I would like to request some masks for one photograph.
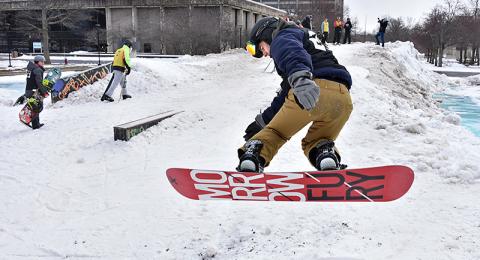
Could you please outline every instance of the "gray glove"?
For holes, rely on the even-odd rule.
[[[297,103],[304,109],[311,111],[315,107],[317,102],[318,102],[320,93],[320,89],[312,79],[313,77],[311,72],[305,71],[299,71],[294,73],[288,78],[288,82],[289,82],[293,90]]]

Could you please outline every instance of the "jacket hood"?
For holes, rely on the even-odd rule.
[[[279,19],[277,27],[274,31],[272,35],[272,39],[274,39],[281,30],[288,28],[296,28],[301,29],[293,22],[288,22],[283,19]]]
[[[38,67],[36,64],[30,61],[27,66],[27,70],[31,71]]]
[[[35,69],[38,69],[36,68],[43,70],[41,71],[45,71],[46,70],[42,67],[38,65],[31,61],[30,60],[27,66],[27,70],[32,71]]]

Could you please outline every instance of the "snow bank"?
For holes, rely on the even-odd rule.
[[[447,87],[449,83],[423,66],[411,44],[396,42],[383,48],[369,44],[356,44],[332,47],[336,56],[351,72],[355,83],[351,91],[355,110],[337,142],[343,158],[352,168],[390,164],[403,164],[414,168],[416,178],[411,191],[397,202],[379,204],[341,204],[238,202],[201,202],[186,200],[173,190],[165,177],[166,168],[187,167],[233,170],[237,163],[236,148],[242,144],[243,131],[259,111],[269,104],[280,82],[278,75],[263,72],[269,60],[252,58],[240,50],[200,57],[188,56],[178,59],[134,59],[134,70],[127,80],[133,99],[111,103],[98,102],[109,79],[105,79],[70,95],[68,99],[46,107],[41,116],[46,125],[40,131],[32,131],[17,122],[19,108],[0,106],[0,242],[0,258],[13,259],[20,258],[191,259],[427,259],[478,259],[480,255],[478,244],[480,211],[478,203],[480,140],[459,125],[458,117],[439,108],[432,97],[436,91]],[[114,142],[112,126],[171,109],[186,111],[149,129],[129,142]],[[283,147],[268,169],[272,171],[313,170],[301,151],[300,142],[305,129]]]
[[[458,124],[460,118],[450,112],[440,109],[432,98],[435,92],[446,89],[451,83],[442,76],[430,71],[419,58],[418,52],[414,48],[412,43],[397,43],[389,44],[385,49],[372,47],[363,52],[356,48],[366,48],[362,45],[356,45],[349,47],[355,53],[362,53],[350,58],[340,55],[347,64],[363,64],[360,75],[356,74],[357,67],[349,67],[354,77],[354,85],[352,91],[354,102],[354,110],[351,123],[358,132],[354,135],[358,138],[365,138],[363,142],[366,148],[358,147],[354,152],[368,156],[370,150],[371,157],[380,158],[383,163],[393,163],[401,161],[407,165],[417,164],[421,173],[429,172],[442,177],[451,182],[473,183],[480,178],[479,168],[476,163],[480,158],[478,154],[480,147],[479,139]],[[393,151],[406,151],[395,158],[386,159],[384,155],[390,155]],[[372,150],[371,143],[389,144]],[[366,166],[370,163],[362,159],[361,166]],[[461,157],[456,156],[460,150],[465,155]],[[365,78],[365,70],[370,71]],[[361,113],[360,117],[354,114]]]

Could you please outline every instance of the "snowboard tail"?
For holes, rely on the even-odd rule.
[[[167,170],[167,178],[176,191],[189,199],[198,200],[235,200],[258,201],[291,201],[330,202],[386,202],[395,200],[403,196],[410,188],[414,179],[414,173],[410,168],[403,166],[384,166],[371,168],[336,170],[338,171],[308,172],[256,173],[228,172],[219,171],[173,168]]]

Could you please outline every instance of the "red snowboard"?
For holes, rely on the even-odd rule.
[[[171,168],[167,170],[167,177],[174,188],[185,197],[195,200],[243,200],[266,201],[302,201],[325,202],[383,202],[396,200],[404,195],[412,185],[414,178],[414,173],[410,168],[403,166],[385,166],[380,167],[357,169],[348,169],[335,171],[315,172],[305,172],[265,173],[261,174],[253,173],[228,172],[205,170]]]
[[[21,122],[30,127],[32,127],[30,124],[31,121],[37,117],[38,117],[39,113],[33,111],[29,105],[27,104],[26,104],[19,113],[19,118]]]

